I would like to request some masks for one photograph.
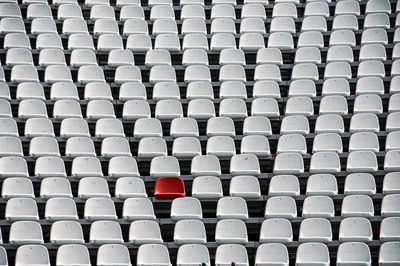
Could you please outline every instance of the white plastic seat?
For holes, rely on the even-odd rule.
[[[391,195],[385,195],[382,201],[381,208],[381,215],[384,217],[399,216],[400,212],[399,204],[400,198],[400,194],[389,194]]]
[[[300,33],[298,40],[297,47],[312,47],[323,48],[324,46],[324,42],[323,37],[321,32],[317,31],[308,31]]]
[[[333,217],[334,217],[335,213],[334,205],[332,199],[328,196],[320,195],[316,196],[309,196],[304,200],[303,205],[302,216],[305,218],[313,217],[318,218],[325,218],[329,219]]]
[[[299,115],[310,116],[314,114],[313,102],[312,101],[309,97],[298,96],[296,97],[292,97],[288,99],[286,106],[285,114],[286,116],[295,115]]]
[[[217,5],[213,5],[212,9],[211,10],[211,19],[224,18],[228,18],[233,20],[237,19],[236,18],[235,10],[233,6],[229,4],[219,4]]]
[[[224,197],[218,200],[218,201],[216,213],[217,218],[221,220],[226,219],[236,219],[245,220],[249,218],[248,214],[246,201],[243,198],[239,197]]]
[[[23,100],[19,103],[18,110],[18,117],[22,119],[37,118],[47,118],[47,109],[45,104],[43,101],[35,99],[26,99],[28,100]],[[2,107],[7,110],[7,108],[6,104]],[[4,114],[3,117],[7,117]]]
[[[76,33],[81,33],[88,34],[88,28],[86,22],[86,21],[81,18],[71,18],[63,20],[62,33],[66,35],[70,35]]]
[[[101,147],[101,155],[107,158],[109,158],[117,156],[132,156],[130,149],[129,143],[127,139],[123,137],[108,137],[104,139],[103,139]]]
[[[299,236],[299,241],[304,242],[324,242],[324,243],[332,241],[332,231],[330,222],[327,219],[323,218],[306,218],[301,222]]]
[[[356,217],[352,218],[346,218],[341,221],[339,229],[339,241],[344,242],[357,241],[364,242],[368,242],[372,241],[372,228],[370,222],[366,218],[360,217]]]
[[[236,154],[236,150],[234,142],[232,138],[228,136],[214,136],[209,138],[207,142],[207,146],[206,151],[207,149],[207,155],[214,155],[218,157],[231,157]]]
[[[333,31],[330,38],[329,46],[345,45],[352,46],[352,47],[356,45],[355,35],[353,31],[349,30],[336,30],[338,31]]]
[[[148,102],[144,100],[130,100],[126,102],[125,102],[123,107],[122,116],[124,120],[136,120],[140,118],[150,118],[151,113],[150,111],[150,107]]]
[[[286,134],[284,135],[279,137],[278,143],[277,146],[277,153],[283,153],[288,152],[295,153],[306,154],[307,150],[306,142],[304,136],[303,136],[299,134]]]
[[[165,49],[171,52],[176,52],[181,50],[180,42],[178,37],[176,34],[165,33],[157,35],[155,40],[154,47],[156,49]]]
[[[14,198],[20,198],[18,197],[27,198],[34,198],[34,194],[32,182],[29,179],[25,178],[16,177],[14,178],[8,178],[4,180],[2,188],[2,197],[7,199]]]
[[[51,17],[44,17],[36,18],[32,20],[31,29],[31,33],[36,35],[41,34],[57,34],[57,30],[56,25],[51,16],[52,16],[50,12],[49,14],[46,14]],[[29,7],[35,6],[37,5],[31,5],[27,8],[29,9]],[[47,5],[43,5],[46,6],[47,8]]]
[[[152,45],[150,37],[146,34],[132,34],[131,36],[130,34],[126,42],[126,48],[127,50],[131,50],[133,52],[144,52],[152,49]]]
[[[314,16],[318,16],[329,17],[329,8],[327,3],[326,2],[322,2],[316,1],[318,2],[308,2],[305,7],[304,15],[305,17]]]
[[[259,116],[250,116],[245,119],[243,125],[243,133],[245,136],[254,135],[261,135],[268,136],[272,135],[272,131],[271,124],[268,118]]]
[[[18,265],[37,265],[50,266],[50,260],[48,251],[46,247],[41,245],[31,244],[27,244],[29,245],[25,245],[18,247],[15,257],[15,264]]]
[[[12,67],[11,74],[11,82],[17,83],[26,82],[39,82],[38,72],[37,72],[36,68],[32,65],[16,65]]]
[[[354,60],[353,52],[350,46],[344,45],[336,45],[338,46],[333,46],[329,47],[327,55],[327,60],[326,58],[327,63],[334,62],[343,62],[352,63]]]
[[[98,51],[103,53],[105,52],[109,52],[115,50],[122,50],[123,48],[123,43],[122,39],[119,35],[114,33],[109,33],[111,34],[103,34],[99,36],[97,45],[97,49]]]
[[[186,67],[188,66],[197,65],[203,65],[208,66],[208,58],[207,53],[205,50],[199,49],[188,49],[190,50],[185,50],[182,57],[182,65]]]
[[[93,32],[94,36],[99,36],[103,34],[115,34],[119,35],[119,30],[117,22],[113,19],[101,18],[102,19],[97,19],[94,24]]]
[[[259,239],[261,243],[289,243],[293,241],[293,235],[291,223],[287,219],[277,218],[272,218],[270,219],[264,220],[261,226],[260,233],[260,239]]]
[[[166,143],[164,139],[159,137],[147,137],[140,139],[138,149],[138,157],[143,158],[151,158],[159,156],[167,156],[167,148]]]
[[[356,264],[356,263],[368,266],[372,265],[371,264],[371,259],[370,250],[367,244],[359,242],[346,242],[348,243],[344,243],[340,244],[338,249],[337,256],[337,264],[338,266],[342,266],[350,264]]]
[[[354,31],[358,30],[358,21],[356,15],[346,14],[344,15],[339,15],[335,16],[333,21],[332,28],[334,31],[337,30],[350,30]]]
[[[199,49],[208,50],[209,47],[207,37],[202,33],[191,33],[185,35],[183,40],[182,47],[183,50],[192,49]]]
[[[21,140],[19,138],[15,137],[11,137],[3,136],[5,137],[0,137],[0,155],[1,157],[10,156],[19,156],[23,157],[24,156],[22,146]]]
[[[372,61],[364,61],[359,64],[357,75],[359,77],[385,77],[385,71],[383,63],[381,61],[377,61],[376,60]]]
[[[171,266],[169,254],[167,247],[161,244],[144,244],[139,247],[137,254],[137,264],[135,265],[142,266],[149,266],[154,265],[167,266]]]
[[[68,82],[57,82],[53,84],[52,84],[50,92],[50,99],[55,101],[60,100],[79,100],[78,91],[76,85],[72,83]],[[47,48],[43,51],[48,50]]]
[[[363,77],[359,79],[358,79],[356,87],[356,95],[373,94],[381,95],[384,94],[384,87],[382,79],[378,77]]]
[[[183,110],[180,101],[176,100],[161,100],[157,102],[155,110],[155,116],[157,119],[164,120],[171,120],[175,118],[179,118],[183,117]]]
[[[83,233],[81,225],[76,221],[57,221],[52,224],[50,234],[50,242],[57,245],[72,244],[83,244],[84,242]]]
[[[146,100],[147,98],[147,94],[145,88],[145,87],[142,83],[138,82],[126,82],[122,84],[121,83],[119,94],[119,100],[123,101],[124,102],[130,100]]]
[[[37,206],[35,201],[31,198],[12,198],[7,201],[7,202],[5,210],[5,219],[9,221],[24,221],[39,220],[39,218]]]
[[[397,217],[387,217],[382,220],[380,227],[380,240],[384,242],[393,241],[398,241],[400,238],[399,226],[400,219]]]
[[[14,223],[13,223],[10,228],[9,238],[9,242],[14,245],[29,244],[42,244],[44,243],[43,239],[42,230],[40,224],[34,221],[18,221]]]
[[[83,177],[99,177],[103,176],[103,175],[100,162],[97,158],[93,157],[78,157],[73,159],[72,166],[72,176],[74,176],[78,178]]]
[[[26,48],[12,48],[7,51],[6,58],[6,62],[7,66],[12,67],[16,65],[33,65],[33,59],[32,54],[30,50]]]
[[[85,65],[86,66],[81,66],[78,71],[78,75],[77,79],[79,83],[84,84],[86,84],[92,82],[105,82],[105,79],[103,71],[101,67],[97,66]]]
[[[239,49],[225,49],[221,51],[219,58],[219,64],[222,65],[237,65],[235,64],[241,65],[245,65],[245,56],[243,51]]]
[[[218,266],[227,266],[232,264],[232,262],[239,266],[248,266],[249,264],[247,252],[246,248],[244,246],[236,244],[224,244],[217,247],[215,258],[215,264]]]
[[[356,16],[360,15],[360,7],[358,2],[356,1],[340,1],[340,4],[339,1],[336,5],[335,10],[335,15],[344,15],[349,14],[356,15]]]
[[[382,265],[389,265],[395,263],[395,264],[400,262],[400,259],[398,254],[399,246],[399,242],[390,242],[386,243],[382,243],[379,253],[379,264]]]
[[[214,18],[216,19],[212,20],[210,32],[211,34],[222,33],[232,34],[236,34],[236,30],[234,20],[233,20],[230,18]]]
[[[123,218],[130,221],[139,220],[155,220],[156,218],[154,211],[152,202],[147,198],[129,198],[124,201],[123,210],[123,215],[122,213]]]
[[[260,187],[257,177],[251,176],[241,175],[243,176],[236,176],[231,179],[230,186],[229,190],[232,197],[253,198],[258,198],[261,196]]]
[[[365,195],[351,195],[347,196],[343,199],[342,204],[341,213],[342,217],[370,217],[374,215],[374,206],[372,200],[369,196]]]
[[[266,20],[266,13],[264,8],[262,4],[254,3],[250,3],[244,5],[241,12],[241,17],[242,19],[249,18],[260,18],[264,20]]]
[[[224,219],[226,220],[221,220],[217,222],[215,232],[215,239],[218,244],[246,244],[248,241],[247,229],[245,224],[243,221],[236,219]],[[218,255],[215,256],[218,257]],[[216,260],[217,262],[217,257]]]
[[[4,158],[0,158],[0,177],[29,177],[27,164],[24,158],[20,157],[2,157]]]
[[[134,35],[139,34],[144,34],[140,37],[148,37],[148,28],[147,24],[145,20],[141,18],[130,18],[124,21],[123,31],[123,35],[126,36]],[[136,36],[136,38],[139,38],[140,36]],[[131,38],[135,38],[135,36],[134,36]]]
[[[78,219],[78,215],[75,203],[71,198],[65,198],[57,197],[55,198],[51,198],[47,200],[46,205],[45,212],[45,216],[46,220],[50,221],[65,220],[76,220]]]
[[[115,189],[115,196],[122,199],[129,198],[134,198],[147,197],[146,188],[145,190],[145,185],[142,179],[135,177],[129,176],[131,177],[122,177],[117,179]]]
[[[41,181],[40,192],[40,197],[43,198],[50,198],[57,197],[72,198],[72,192],[70,183],[66,178],[60,177],[48,177]]]
[[[172,120],[170,130],[170,136],[174,138],[179,137],[197,137],[199,134],[197,123],[193,118],[176,118]]]
[[[175,20],[169,19],[158,19],[154,21],[152,31],[153,35],[156,36],[160,34],[173,34],[177,35],[178,33],[178,29]]]
[[[116,156],[118,157],[113,157],[109,160],[108,171],[108,175],[115,178],[126,177],[139,177],[140,175],[138,169],[137,163],[135,159],[131,157],[120,157]]]
[[[351,135],[349,143],[349,152],[360,150],[369,150],[375,152],[379,152],[379,143],[378,138],[376,134],[372,132],[358,132]]]
[[[274,264],[285,266],[289,265],[289,257],[288,252],[286,246],[280,243],[266,243],[261,245],[257,248],[257,250],[255,260],[255,265],[258,266]]]
[[[150,18],[153,22],[154,21],[158,19],[175,19],[174,11],[172,7],[173,6],[163,5],[156,5],[151,8]]]
[[[232,156],[230,164],[230,171],[232,175],[258,175],[261,173],[259,164],[258,162],[258,158],[253,154],[239,154],[241,155],[236,155]]]
[[[382,189],[384,194],[394,194],[399,193],[399,185],[397,180],[399,173],[395,172],[393,172],[385,175],[383,182],[383,187]]]
[[[333,78],[338,78],[351,79],[352,77],[352,72],[349,63],[345,62],[331,62],[326,65],[326,66],[324,74],[324,78],[325,80]]]
[[[108,5],[98,4],[94,4],[96,5],[89,5],[87,6],[91,7],[90,12],[90,20],[95,21],[99,19],[115,19],[114,9]]]
[[[187,115],[189,118],[200,119],[208,119],[214,117],[215,117],[215,108],[214,104],[211,100],[207,99],[194,99],[189,102],[187,111]]]
[[[85,119],[79,118],[67,118],[63,120],[62,120],[60,128],[60,136],[64,138],[75,137],[90,137],[90,134],[88,124]]]
[[[150,170],[150,174],[152,177],[169,176],[180,176],[180,172],[179,163],[177,159],[175,157],[171,156],[160,156],[158,157],[154,157],[151,161]]]
[[[300,134],[305,135],[309,133],[310,132],[308,120],[305,116],[295,115],[291,116],[285,116],[282,121],[281,124],[281,128],[280,132],[282,135],[287,134]]]
[[[109,266],[114,265],[129,266],[131,265],[130,256],[129,252],[127,247],[121,244],[106,244],[101,246],[100,246],[97,253],[97,264],[102,265]]]
[[[107,244],[112,244],[123,243],[122,232],[120,226],[117,222],[113,221],[96,221],[91,224],[90,231],[89,241],[94,244],[96,245]]]
[[[57,265],[73,265],[74,263],[78,263],[81,265],[85,266],[89,266],[90,264],[90,258],[88,249],[85,246],[81,245],[77,245],[71,244],[69,245],[64,245],[60,247],[57,251],[57,262],[56,260]]]
[[[72,81],[72,77],[70,69],[66,66],[62,65],[52,65],[47,67],[46,66],[45,75],[45,82],[49,84],[52,84],[60,82],[71,83]]]
[[[12,2],[8,3],[5,1],[1,3],[0,10],[0,16],[1,18],[14,17],[22,18],[20,7],[15,3],[17,2],[13,3]]]
[[[114,79],[115,83],[119,85],[123,85],[125,83],[129,82],[133,82],[140,83],[142,80],[142,78],[140,70],[137,66],[133,66],[125,65],[124,66],[120,66],[116,68]]]
[[[389,100],[389,105],[388,109],[389,113],[396,112],[400,111],[400,107],[398,103],[399,99],[400,96],[397,94],[395,94],[391,96]]]
[[[188,100],[199,99],[207,99],[211,100],[214,99],[214,91],[212,86],[210,82],[204,81],[200,81],[196,82],[190,82],[187,87],[186,92],[186,97]]]
[[[241,20],[240,25],[240,33],[256,33],[265,34],[266,32],[265,24],[262,18],[245,18]]]
[[[193,137],[179,137],[175,139],[174,140],[172,148],[172,154],[174,157],[183,158],[192,158],[194,157],[202,154],[201,146],[200,142],[197,138]]]
[[[156,65],[158,66],[153,66],[150,71],[149,81],[154,84],[158,82],[176,82],[176,76],[174,68],[170,66],[166,65]]]
[[[215,118],[210,118],[207,122],[207,136],[235,136],[235,131],[234,124],[232,119],[228,117],[213,117]]]
[[[210,265],[210,259],[209,252],[206,246],[199,244],[186,244],[179,247],[177,257],[177,265],[179,266],[183,266],[189,264],[203,264],[207,266]]]
[[[330,265],[330,258],[328,248],[325,244],[321,243],[317,243],[313,242],[314,243],[306,243],[300,244],[297,250],[296,257],[296,265],[301,266],[311,265],[315,264],[320,265]]]
[[[236,49],[236,43],[235,38],[232,34],[224,33],[217,33],[213,35],[212,35],[211,39],[210,48],[212,51],[217,51],[215,52],[221,51],[224,49]]]
[[[70,19],[68,18],[79,19],[83,19],[82,11],[80,7],[77,3],[65,3],[67,4],[62,4],[58,6],[58,10],[57,15],[58,19],[63,20]]]
[[[29,154],[30,156],[35,158],[45,156],[53,156],[57,157],[60,156],[59,148],[58,143],[56,139],[51,137],[36,137],[31,140],[29,147]]]
[[[109,101],[113,100],[110,87],[107,83],[95,82],[90,83],[86,84],[84,94],[84,99],[89,101],[96,100],[109,100]]]
[[[31,49],[31,45],[28,36],[24,33],[8,33],[4,38],[4,43],[3,45],[4,49],[17,48],[22,48]]]
[[[386,13],[390,14],[391,13],[391,9],[390,4],[388,1],[380,1],[374,0],[367,4],[366,9],[366,14],[373,13]]]
[[[282,55],[280,50],[276,48],[262,48],[257,51],[256,63],[259,64],[271,64],[282,65],[283,63]]]
[[[86,200],[84,211],[84,218],[88,220],[94,221],[97,220],[113,220],[117,219],[117,217],[114,204],[112,200],[108,198],[90,198]]]
[[[321,54],[319,49],[315,47],[301,47],[296,50],[295,57],[295,63],[305,63],[320,64],[321,62]],[[309,68],[311,67],[306,67]],[[298,71],[300,70],[299,68]]]
[[[185,19],[182,23],[181,33],[182,35],[193,34],[205,34],[207,33],[205,21],[201,18],[187,18],[189,19]]]
[[[201,156],[197,156],[192,159],[191,168],[191,174],[194,176],[204,176],[206,175],[217,176],[221,175],[221,170],[220,163],[218,157],[217,157],[213,155],[199,155]]]
[[[265,48],[265,43],[263,35],[259,33],[247,32],[249,33],[245,33],[241,34],[239,42],[239,49],[240,49],[247,52],[248,51],[256,51],[260,49]]]
[[[362,113],[360,114],[356,114],[352,116],[350,123],[350,131],[351,133],[360,132],[379,132],[379,127],[380,129],[378,117],[374,114],[366,113]]]
[[[292,175],[276,175],[272,177],[270,182],[268,195],[271,196],[295,196],[300,194],[300,190],[298,178],[296,176]]]
[[[29,118],[25,123],[25,136],[29,138],[40,137],[54,137],[54,131],[52,122],[47,118]]]
[[[349,173],[360,172],[365,172],[370,173],[374,172],[378,170],[377,159],[375,154],[371,151],[354,151],[349,153],[347,161],[347,170]]]
[[[22,19],[21,18],[11,17],[5,17],[7,18],[2,18],[0,24],[0,31],[2,34],[17,33],[21,33],[25,34],[26,32],[24,23]]]
[[[350,86],[348,80],[344,78],[332,78],[324,80],[322,91],[322,96],[335,95],[349,96],[350,94]]]
[[[280,82],[282,81],[280,70],[278,66],[274,64],[260,64],[262,65],[257,65],[254,72],[254,78],[255,82],[264,80]]]
[[[363,31],[361,39],[361,45],[368,44],[380,44],[385,45],[388,43],[388,39],[387,35],[386,30],[379,28],[371,28]]]
[[[88,156],[96,156],[94,144],[92,140],[90,138],[86,137],[72,137],[67,140],[65,148],[65,155],[69,157]]]
[[[192,196],[199,199],[213,199],[220,198],[223,196],[222,191],[222,186],[221,182],[219,178],[214,176],[200,176],[195,178],[192,184]]]
[[[308,196],[317,195],[321,195],[332,196],[337,194],[338,192],[338,188],[336,178],[331,174],[313,174],[308,178],[307,182],[307,186],[306,195]]]
[[[296,217],[297,217],[297,209],[295,200],[292,197],[288,196],[274,196],[276,197],[272,197],[268,198],[265,209],[265,212],[264,217],[269,219],[270,218],[279,218],[292,219]]]
[[[254,116],[264,116],[268,118],[274,118],[279,117],[280,113],[278,104],[276,100],[271,98],[256,98],[258,99],[254,99],[251,108],[251,115]]]
[[[278,154],[275,159],[273,174],[300,174],[304,172],[304,166],[303,159],[301,155],[297,153],[281,153],[283,154]]]
[[[297,11],[296,6],[292,3],[278,3],[274,6],[273,10],[272,15],[273,18],[278,17],[286,17],[297,18]]]
[[[327,30],[327,25],[326,18],[322,16],[315,16],[311,17],[306,17],[303,19],[301,31],[304,32],[309,31],[313,31],[326,32]]]
[[[202,222],[198,220],[180,220],[175,224],[174,233],[174,241],[177,245],[188,244],[202,244],[206,243],[206,235],[205,228],[203,222]]]
[[[159,65],[171,65],[171,59],[170,54],[167,50],[163,49],[156,49],[152,50],[146,51],[145,64],[147,67],[151,67]]]
[[[65,57],[63,51],[62,51],[58,49],[43,49],[45,50],[41,50],[39,56],[39,65],[43,67],[47,67],[51,65],[66,65],[66,62]]]
[[[0,118],[0,136],[7,136],[18,137],[19,135],[18,131],[17,124],[14,119],[8,118]],[[26,132],[26,129],[25,130]]]
[[[173,200],[171,206],[171,219],[175,221],[191,219],[202,219],[202,212],[201,205],[200,201],[196,198],[188,197],[184,197],[186,198],[178,198]]]
[[[362,46],[360,50],[359,59],[360,61],[373,60],[386,61],[386,54],[385,47],[381,44],[366,44]]]
[[[247,98],[247,94],[246,87],[244,83],[240,81],[227,81],[220,84],[220,99],[236,98],[245,99]]]
[[[386,131],[389,132],[394,131],[398,131],[399,129],[399,123],[400,113],[398,112],[389,113],[389,114],[387,118],[386,127]]]
[[[267,157],[271,155],[269,143],[267,137],[258,135],[249,135],[251,136],[246,136],[242,139],[240,148],[241,154],[253,154],[257,156],[258,157]]]
[[[134,64],[134,60],[132,52],[129,50],[124,50],[114,49],[109,52],[108,63],[108,65],[111,67],[126,66],[133,66]],[[109,35],[102,35],[103,37],[101,38],[105,38]]]
[[[340,136],[336,133],[321,133],[323,134],[319,134],[314,137],[313,146],[313,150],[312,148],[313,153],[320,152],[331,152],[342,153],[343,149],[342,140]]]
[[[211,74],[209,69],[208,66],[195,64],[197,65],[191,65],[185,68],[184,79],[185,83],[200,82],[211,82]]]
[[[109,193],[107,181],[101,178],[93,177],[85,177],[79,180],[78,193],[78,197],[85,199],[96,197],[103,197],[108,198],[110,197],[110,193]]]
[[[205,14],[204,7],[200,5],[199,5],[187,4],[189,5],[184,5],[182,6],[181,15],[181,20],[192,19],[200,19],[205,20]]]
[[[85,33],[73,33],[75,34],[71,34],[68,39],[68,49],[72,50],[79,49],[88,49],[93,50],[95,49],[92,37],[89,34]]]

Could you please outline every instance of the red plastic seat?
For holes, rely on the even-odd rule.
[[[158,178],[155,184],[154,197],[160,199],[172,199],[181,197],[185,197],[185,190],[184,183],[181,178],[177,177],[162,177]]]

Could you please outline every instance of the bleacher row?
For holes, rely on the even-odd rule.
[[[52,0],[0,0],[0,140],[1,228],[0,265],[139,265],[146,266],[177,265],[184,266],[207,265],[400,265],[400,3],[395,0],[344,1],[254,0],[147,0]]]

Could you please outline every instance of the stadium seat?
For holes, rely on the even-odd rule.
[[[174,198],[185,197],[185,190],[183,182],[179,177],[159,177],[156,182],[155,188],[155,192],[154,194],[156,198],[161,198],[159,199],[168,198]],[[162,159],[164,159],[161,157],[157,157]]]

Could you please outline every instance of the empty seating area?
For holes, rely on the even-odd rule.
[[[158,265],[249,265],[400,265],[400,2],[391,0],[128,0],[0,0],[0,208],[0,265],[139,265],[143,266]]]

